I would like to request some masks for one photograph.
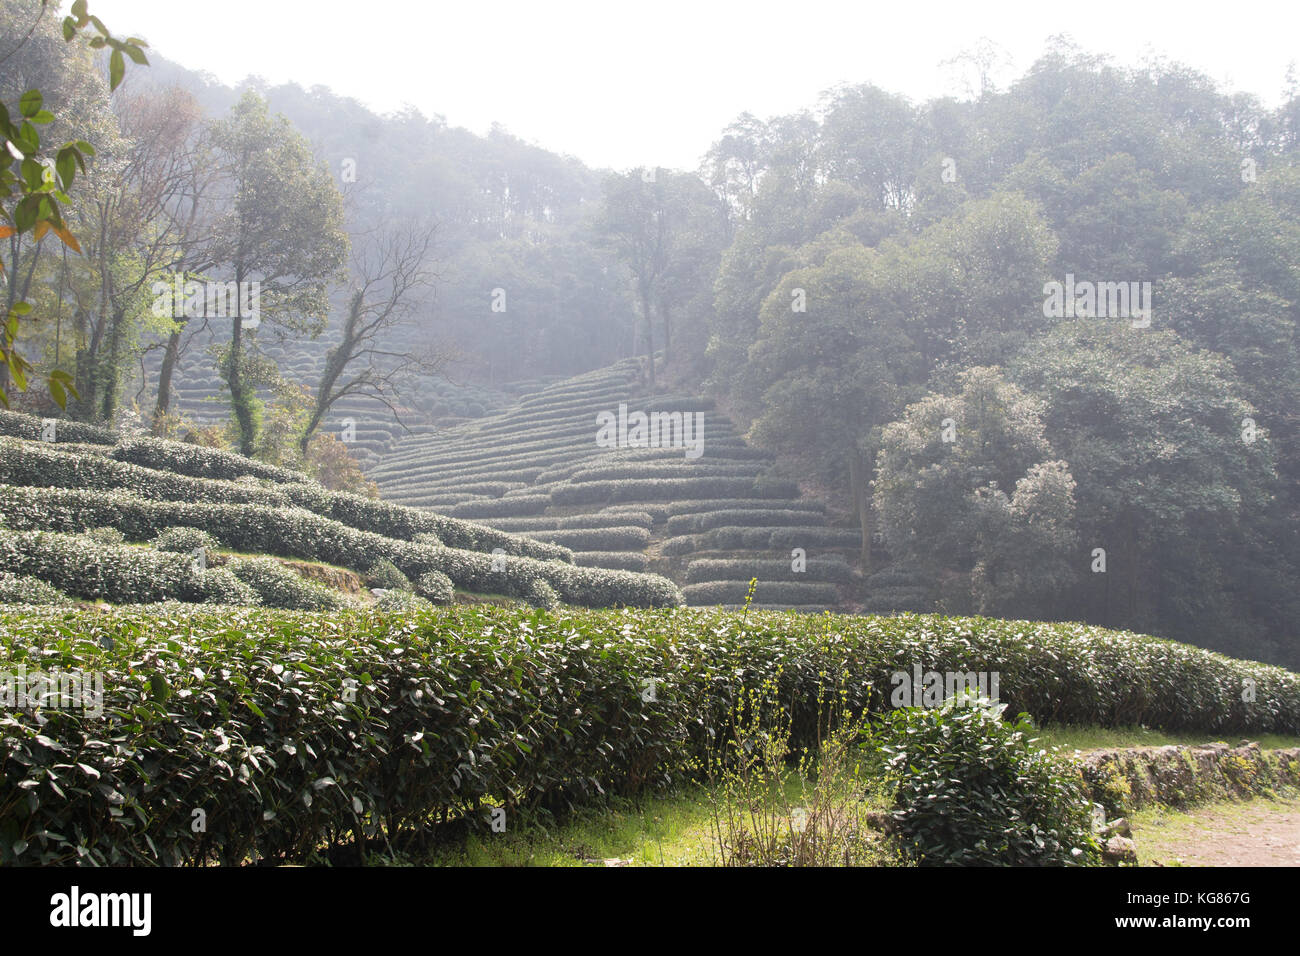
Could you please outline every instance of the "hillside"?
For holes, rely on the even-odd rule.
[[[639,362],[627,359],[610,367],[529,390],[504,411],[444,430],[402,437],[367,471],[387,500],[418,508],[431,508],[534,540],[570,547],[578,566],[656,572],[679,582],[688,605],[743,605],[752,578],[759,578],[753,606],[811,611],[859,606],[863,582],[851,564],[861,543],[858,530],[834,526],[824,502],[802,495],[797,483],[774,476],[772,455],[751,446],[711,400],[695,396],[652,394],[642,385]],[[645,416],[646,434],[636,433],[637,413]],[[875,603],[872,610],[894,610]]]
[[[674,606],[682,599],[672,582],[654,575],[574,566],[569,549],[453,518],[326,489],[298,474],[223,451],[149,438],[133,438],[76,423],[54,422],[52,433],[36,418],[4,412],[0,417],[0,493],[0,554],[9,600],[58,603],[70,597],[125,605],[166,600],[331,610],[369,601],[369,592],[356,586],[356,577],[380,591],[383,604],[403,600],[396,592],[412,591],[436,604],[453,601],[455,592],[500,595],[547,607],[562,602],[587,606]],[[305,568],[303,562],[332,566],[336,571]]]

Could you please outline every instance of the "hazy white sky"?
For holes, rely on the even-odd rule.
[[[1184,62],[1234,90],[1256,93],[1270,106],[1279,101],[1288,64],[1295,59],[1300,3],[1111,2],[989,4],[986,0],[958,3],[923,0],[887,4],[809,0],[737,3],[706,0],[482,2],[234,0],[192,5],[184,0],[91,0],[90,8],[116,33],[141,35],[167,57],[231,83],[256,73],[275,83],[323,84],[383,112],[406,104],[482,133],[495,121],[525,139],[596,165],[623,168],[639,165],[693,168],[726,124],[744,110],[765,117],[816,104],[822,91],[842,83],[870,82],[918,101],[941,94],[964,94],[962,76],[942,63],[987,36],[1006,50],[1012,63],[1001,79],[1015,78],[1047,49],[1048,37],[1065,32],[1085,51],[1110,54],[1123,66],[1158,57]]]

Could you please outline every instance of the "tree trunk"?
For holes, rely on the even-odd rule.
[[[853,491],[854,509],[859,522],[862,538],[860,558],[860,565],[864,573],[872,573],[872,544],[871,540],[873,528],[871,496],[867,487],[866,474],[866,463],[863,453],[855,446],[850,456],[850,481]]]
[[[169,411],[171,383],[175,367],[178,362],[181,334],[178,329],[170,334],[159,372],[156,406],[153,418],[152,433],[157,436],[162,436],[165,426],[165,421]]]
[[[665,364],[668,365],[671,361],[671,318],[669,309],[661,304],[660,311],[664,334],[665,358]]]
[[[242,374],[242,316],[236,316],[233,320],[232,342],[227,362],[227,383],[231,393],[232,411],[235,417],[239,435],[239,452],[249,457],[254,453],[255,429],[252,402],[249,386],[245,383]]]
[[[645,321],[646,343],[646,355],[648,362],[648,382],[650,391],[654,391],[656,387],[654,347],[653,322],[649,291],[643,284],[640,293],[642,312]]]

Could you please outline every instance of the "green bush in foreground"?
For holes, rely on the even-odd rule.
[[[937,708],[908,708],[896,711],[887,720],[884,746],[888,766],[898,782],[893,805],[894,834],[907,855],[923,865],[1069,865],[1096,862],[1099,849],[1092,834],[1091,806],[1078,769],[1065,758],[1032,745],[1033,725],[1025,714],[1016,723],[1001,720],[1005,705],[989,706],[989,702],[958,697]]]
[[[999,671],[1001,699],[1037,718],[1221,732],[1297,732],[1300,728],[1300,675],[1152,638],[1077,625],[916,616],[831,618],[758,612],[541,610],[483,605],[438,609],[405,592],[387,592],[383,611],[301,612],[176,606],[96,612],[33,608],[0,614],[0,667],[102,673],[105,701],[102,720],[72,709],[0,712],[0,861],[2,863],[242,862],[252,855],[303,858],[317,846],[358,829],[369,839],[427,830],[436,813],[466,814],[488,797],[510,807],[575,805],[673,780],[731,735],[735,703],[747,689],[774,686],[795,749],[817,744],[830,688],[849,712],[888,710],[892,673],[912,667]],[[193,833],[191,810],[209,807],[206,834]],[[1255,682],[1255,699],[1243,703],[1239,689],[1245,678]]]

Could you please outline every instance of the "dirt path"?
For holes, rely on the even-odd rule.
[[[1239,803],[1221,802],[1194,808],[1187,814],[1167,809],[1140,813],[1133,819],[1133,833],[1142,866],[1300,866],[1300,798],[1273,800],[1259,798]]]

